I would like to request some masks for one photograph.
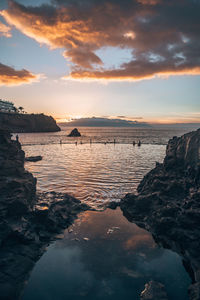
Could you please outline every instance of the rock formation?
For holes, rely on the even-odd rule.
[[[77,128],[74,128],[68,136],[69,137],[80,137],[81,135]]]
[[[0,202],[0,216],[1,218],[18,214],[24,213],[30,210],[33,206],[35,202],[36,184],[36,180],[31,173],[27,172],[24,168],[24,162],[25,156],[24,151],[21,150],[21,146],[19,142],[11,140],[11,136],[8,131],[0,130],[0,193],[1,197]]]
[[[25,161],[30,162],[36,162],[42,160],[42,156],[28,156],[30,157],[25,157]]]
[[[154,281],[151,281],[146,284],[145,283],[145,288],[142,292],[140,298],[142,300],[168,300],[167,293],[166,293],[164,285],[158,282]]]
[[[87,205],[83,204],[78,200],[66,194],[53,192],[49,193],[36,194],[36,180],[32,175],[24,169],[24,153],[19,142],[11,140],[11,136],[8,131],[0,130],[0,223],[0,289],[1,293],[0,298],[3,300],[8,300],[19,299],[20,295],[32,269],[35,263],[44,252],[46,247],[51,240],[56,238],[56,235],[69,226],[81,211],[89,209]]]
[[[138,194],[127,194],[120,204],[121,209],[129,221],[134,222],[150,231],[156,241],[166,248],[170,248],[182,255],[184,262],[184,266],[191,276],[192,280],[192,284],[189,289],[190,299],[196,300],[200,298],[200,205],[200,130],[186,134],[179,138],[175,137],[169,141],[166,152],[166,156],[162,164],[156,162],[156,167],[145,176],[138,187]]]
[[[43,114],[28,114],[10,113],[6,113],[0,112],[0,128],[4,128],[14,133],[15,132],[19,132],[17,133],[24,132],[54,132],[59,131],[61,130],[54,119],[50,116],[47,116]]]

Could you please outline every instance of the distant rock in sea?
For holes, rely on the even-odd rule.
[[[9,130],[9,131],[14,133],[27,132],[56,132],[61,130],[59,126],[57,125],[55,120],[51,116],[47,116],[43,114],[26,114],[12,113],[8,113],[0,112],[0,128],[3,128]]]
[[[77,128],[74,128],[68,136],[69,137],[80,137],[81,135]]]
[[[135,223],[151,232],[156,242],[179,253],[183,258],[185,268],[191,276],[193,282],[189,289],[190,299],[195,300],[200,299],[200,211],[200,128],[198,130],[184,135],[181,137],[175,137],[168,142],[165,158],[163,164],[157,163],[155,168],[146,175],[138,186],[138,194],[128,194],[121,201],[120,206],[124,214],[128,220]]]

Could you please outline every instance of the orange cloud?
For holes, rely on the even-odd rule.
[[[11,31],[11,28],[10,27],[6,25],[1,22],[0,23],[0,36],[11,37],[12,35],[10,31]]]
[[[177,75],[181,76],[186,75],[200,75],[200,67],[194,67],[177,70],[173,69],[173,66],[171,70],[170,69],[170,68],[165,70],[159,71],[159,67],[157,71],[152,72],[151,68],[148,73],[146,69],[144,69],[144,72],[137,72],[137,69],[126,69],[98,71],[82,71],[81,69],[76,71],[72,71],[70,75],[71,76],[64,76],[63,79],[76,79],[81,80],[79,79],[90,80],[98,80],[96,79],[105,80],[109,80],[118,81],[116,80],[125,81],[136,81],[155,78],[155,77],[168,78],[169,76],[173,76]]]
[[[197,1],[191,4],[191,0],[174,0],[172,5],[172,0],[104,0],[100,1],[94,0],[53,0],[54,5],[43,5],[39,7],[27,7],[10,0],[8,9],[0,12],[9,25],[14,26],[26,35],[40,43],[45,44],[52,48],[63,48],[63,56],[71,62],[71,74],[64,78],[69,79],[82,79],[125,80],[140,80],[153,78],[157,76],[165,77],[173,75],[200,75],[200,63],[199,59],[200,45],[199,40],[200,24],[199,5]],[[97,50],[107,47],[114,47],[132,50],[132,57],[129,62],[115,69],[108,69],[97,54]]]
[[[35,75],[24,69],[20,70],[16,70],[13,68],[6,65],[0,63],[0,85],[6,85],[10,86],[15,85],[27,84],[38,80],[39,76],[40,75]]]

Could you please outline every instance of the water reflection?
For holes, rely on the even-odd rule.
[[[151,235],[146,231],[127,221],[122,215],[120,210],[113,211],[107,210],[103,212],[87,212],[81,215],[72,227],[66,230],[62,239],[51,245],[35,267],[24,293],[23,300],[41,299],[46,300],[57,299],[61,300],[68,299],[85,299],[89,300],[97,299],[110,300],[126,298],[127,299],[139,299],[139,294],[143,289],[145,283],[152,279],[162,282],[166,287],[170,299],[187,299],[187,290],[190,280],[182,265],[180,257],[171,251],[158,247],[153,240]]]

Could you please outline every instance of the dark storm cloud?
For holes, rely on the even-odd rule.
[[[53,0],[51,5],[43,5],[39,7],[26,7],[13,1],[9,1],[9,6],[7,10],[2,11],[2,15],[8,23],[15,26],[25,34],[36,40],[40,43],[44,43],[53,48],[65,48],[64,56],[73,62],[71,77],[80,79],[85,78],[100,78],[107,79],[134,80],[153,77],[157,75],[162,76],[186,74],[200,74],[200,41],[199,37],[200,27],[200,2],[192,0],[104,0],[86,0],[82,1],[78,0]],[[95,52],[103,47],[115,47],[132,50],[132,57],[131,61],[120,66],[120,68],[111,70],[104,66],[101,59]]]

